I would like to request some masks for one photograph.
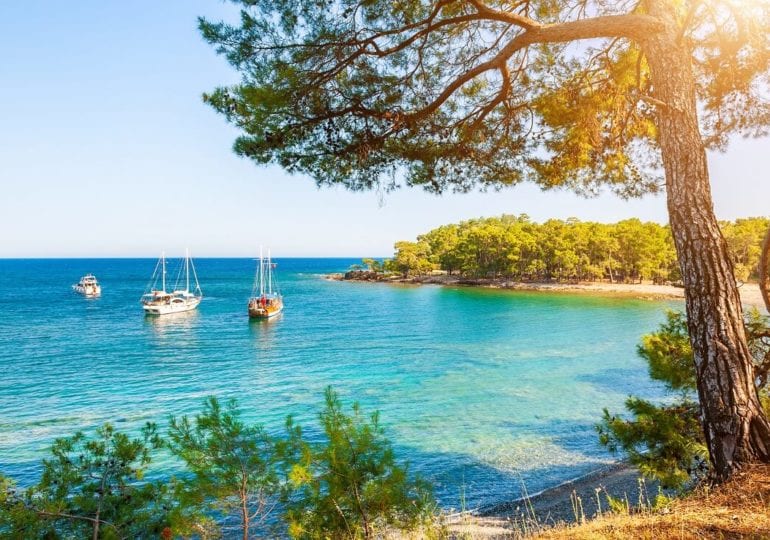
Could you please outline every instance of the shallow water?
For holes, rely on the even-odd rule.
[[[37,479],[39,461],[54,438],[110,421],[122,429],[135,429],[150,420],[165,425],[169,414],[195,413],[207,395],[238,398],[248,417],[279,432],[289,412],[311,431],[327,385],[333,385],[347,402],[358,400],[366,410],[379,409],[387,432],[411,467],[435,483],[441,504],[456,508],[463,492],[469,507],[517,498],[525,485],[530,494],[595,469],[614,459],[598,445],[593,427],[604,407],[619,412],[629,392],[655,399],[662,389],[650,381],[634,349],[641,335],[653,329],[673,303],[579,295],[335,282],[322,279],[321,274],[344,270],[357,259],[279,259],[277,272],[287,308],[279,318],[268,322],[249,321],[245,311],[255,264],[251,259],[203,259],[195,261],[205,297],[197,312],[145,319],[138,301],[154,268],[155,260],[110,259],[106,260],[0,260],[0,470],[26,484]],[[75,295],[69,286],[88,271],[96,274],[103,286],[102,298],[89,300]],[[164,472],[173,466],[168,460],[155,463]]]

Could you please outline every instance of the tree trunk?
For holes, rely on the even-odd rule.
[[[611,254],[609,260],[608,258],[609,273],[610,283],[614,283],[613,272],[612,265]]]
[[[753,375],[753,361],[747,344],[741,304],[730,258],[713,210],[706,155],[698,125],[695,90],[689,52],[678,38],[677,18],[668,0],[650,0],[646,3],[651,14],[666,24],[666,29],[641,43],[651,71],[655,99],[662,103],[657,106],[658,137],[665,172],[669,217],[684,285],[689,329],[694,356],[704,432],[713,468],[713,477],[718,481],[725,480],[744,464],[756,461],[770,461],[770,424],[761,409]]]
[[[758,274],[759,285],[765,306],[766,310],[770,313],[770,230],[769,228],[763,242]]]
[[[247,479],[245,473],[242,479],[239,494],[241,504],[242,524],[242,540],[249,540],[250,528],[250,520],[248,504],[248,498]]]

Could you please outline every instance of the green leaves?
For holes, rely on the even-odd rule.
[[[259,426],[248,426],[241,420],[237,402],[231,399],[223,407],[215,397],[209,397],[204,404],[204,410],[192,420],[186,416],[171,419],[168,437],[170,451],[184,462],[191,475],[182,478],[177,487],[177,496],[182,500],[205,511],[218,513],[225,516],[238,515],[238,524],[234,527],[246,536],[252,532],[252,527],[262,526],[276,505],[280,491],[280,485],[277,464],[276,442]]]
[[[93,438],[82,433],[54,441],[50,457],[44,460],[41,482],[27,490],[18,490],[10,479],[0,475],[0,537],[24,540],[36,538],[170,538],[174,536],[209,538],[238,535],[245,539],[263,535],[302,538],[369,538],[391,528],[408,529],[416,526],[435,509],[429,485],[409,477],[406,466],[400,466],[380,424],[378,412],[365,417],[357,404],[352,406],[352,414],[346,414],[336,393],[329,388],[325,391],[325,406],[319,416],[323,442],[306,442],[301,428],[288,416],[285,437],[270,436],[261,426],[245,424],[236,400],[221,404],[214,396],[205,400],[203,411],[194,417],[171,418],[167,442],[161,439],[154,424],[147,424],[139,438],[131,438],[108,425],[98,428]],[[165,446],[185,464],[184,472],[167,483],[142,481],[154,452]]]
[[[403,276],[416,275],[421,275],[430,272],[434,267],[430,260],[431,255],[430,250],[430,246],[426,243],[420,241],[416,242],[400,241],[395,243],[396,254],[391,263],[391,267],[396,271],[402,273]]]
[[[107,424],[96,430],[95,438],[88,438],[82,433],[56,440],[51,449],[51,457],[43,461],[43,472],[40,482],[25,492],[15,492],[7,483],[3,486],[0,504],[6,512],[0,511],[0,531],[17,538],[58,537],[138,538],[161,535],[171,525],[175,506],[164,484],[143,481],[144,473],[151,460],[151,454],[161,446],[155,425],[149,424],[142,430],[142,437],[132,439]]]
[[[294,441],[295,459],[290,474],[290,480],[295,490],[286,509],[290,535],[294,538],[372,538],[377,534],[381,534],[389,527],[412,528],[434,509],[430,488],[423,481],[409,479],[407,467],[397,464],[392,447],[379,423],[378,412],[365,417],[357,404],[352,405],[351,414],[345,413],[338,395],[329,387],[325,394],[325,407],[319,416],[324,441],[311,444],[295,436]]]
[[[690,396],[695,389],[695,366],[684,314],[668,311],[666,322],[661,324],[658,331],[644,336],[638,348],[639,355],[647,361],[651,377],[664,383],[668,390],[681,392],[680,397],[671,404],[660,405],[632,396],[627,399],[626,408],[631,420],[614,415],[604,409],[602,422],[596,426],[600,442],[614,453],[622,451],[643,474],[658,479],[665,488],[680,487],[694,476],[702,476],[708,471],[708,451],[706,447],[700,422],[700,407]]]
[[[598,40],[594,34],[577,35],[565,44],[541,40],[526,31],[526,25],[566,25],[605,15],[633,16],[641,11],[635,4],[599,2],[588,7],[571,2],[547,0],[517,4],[485,1],[483,9],[470,2],[429,2],[417,0],[330,0],[311,2],[259,0],[241,0],[242,19],[236,24],[200,20],[200,34],[242,74],[242,82],[229,90],[230,100],[208,99],[210,104],[241,130],[235,151],[260,163],[278,163],[289,171],[309,174],[320,184],[342,184],[354,190],[412,185],[435,191],[498,187],[531,180],[545,187],[566,187],[591,196],[606,186],[625,197],[659,190],[661,177],[653,90],[643,44],[618,36]],[[767,77],[770,60],[770,8],[766,0],[752,1],[737,9],[725,0],[670,2],[678,32],[689,45],[707,145],[723,146],[729,133],[760,134],[770,126]],[[533,43],[506,53],[506,47],[525,34]],[[508,24],[504,17],[532,18],[525,24]]]
[[[668,391],[679,393],[678,397],[658,405],[631,395],[626,402],[627,414],[623,417],[611,414],[605,409],[601,423],[596,426],[600,442],[613,453],[622,452],[646,475],[660,480],[664,487],[680,487],[694,477],[703,477],[709,469],[708,454],[701,424],[701,411],[698,403],[691,398],[696,388],[695,366],[685,317],[683,313],[667,312],[667,319],[656,332],[644,336],[638,348],[639,355],[647,361],[651,378],[663,382]],[[757,371],[761,372],[770,357],[770,344],[766,338],[770,333],[770,322],[754,309],[745,316],[748,341]],[[763,403],[770,403],[770,390],[765,377],[756,377],[757,390]]]
[[[540,182],[548,187],[567,186],[579,192],[590,194],[598,192],[605,184],[623,196],[638,196],[648,192],[656,192],[661,179],[653,172],[657,165],[654,150],[655,127],[651,111],[639,98],[641,90],[638,86],[648,77],[647,68],[640,50],[633,46],[617,44],[606,49],[588,49],[584,59],[568,61],[554,57],[546,72],[550,74],[556,73],[561,85],[546,88],[533,99],[533,107],[540,117],[544,127],[542,138],[545,157],[533,156],[530,163],[535,170]]]
[[[725,237],[734,266],[736,278],[740,280],[757,279],[759,262],[763,239],[770,225],[770,219],[759,217],[748,217],[750,218],[737,219],[733,222],[720,222],[720,227]]]
[[[613,452],[624,451],[630,462],[637,466],[643,474],[658,479],[665,488],[680,487],[695,475],[703,476],[708,468],[707,458],[708,452],[703,440],[702,431],[699,420],[699,408],[696,403],[685,400],[670,407],[661,407],[639,398],[629,397],[626,403],[627,410],[633,417],[633,422],[611,415],[605,408],[602,421],[597,427],[600,442]]]
[[[362,263],[368,271],[377,273],[383,271],[383,262],[372,258],[362,258]]]
[[[658,331],[644,336],[638,348],[638,354],[647,361],[651,378],[663,382],[669,391],[680,391],[685,397],[696,391],[696,382],[694,366],[694,360],[685,315],[680,312],[668,311],[666,315],[667,321],[661,325]]]
[[[659,282],[676,279],[678,275],[672,238],[668,228],[655,223],[643,223],[637,219],[631,219],[612,224],[584,222],[571,218],[565,221],[549,220],[542,224],[532,223],[526,215],[516,216],[505,215],[495,218],[482,218],[440,227],[419,236],[416,242],[397,242],[395,257],[387,264],[407,275],[418,275],[437,267],[450,273],[457,271],[466,276],[477,277],[503,277],[534,280],[593,280],[607,277],[613,280],[626,281],[647,279]]]

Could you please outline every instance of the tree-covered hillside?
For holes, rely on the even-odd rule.
[[[419,275],[438,270],[469,277],[502,277],[520,280],[540,281],[549,280],[579,280],[583,281],[606,280],[622,282],[649,280],[659,283],[679,281],[680,277],[670,228],[653,222],[644,222],[634,218],[611,224],[584,222],[571,217],[565,221],[552,219],[541,224],[531,221],[526,214],[477,219],[441,226],[417,237],[416,241],[396,241],[394,257],[384,262],[383,269],[407,275]],[[769,219],[756,217],[721,223],[735,265],[736,277],[741,280],[756,279],[762,239],[770,223]]]

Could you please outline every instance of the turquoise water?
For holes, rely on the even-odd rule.
[[[195,261],[205,297],[197,312],[158,318],[144,318],[138,301],[154,268],[155,260],[0,260],[0,470],[26,484],[37,479],[39,461],[54,438],[93,428],[108,420],[122,429],[135,429],[150,420],[165,424],[169,414],[195,413],[206,396],[237,397],[249,417],[279,432],[289,412],[310,429],[322,400],[324,387],[332,384],[347,402],[358,400],[368,410],[378,409],[401,458],[436,484],[439,501],[446,507],[457,507],[463,491],[470,508],[519,497],[523,484],[531,494],[602,466],[613,459],[598,445],[593,427],[604,407],[619,411],[629,392],[655,399],[662,390],[650,381],[634,350],[640,336],[657,326],[670,303],[556,294],[334,282],[322,279],[320,274],[344,270],[357,259],[279,259],[277,271],[287,306],[282,316],[270,322],[249,321],[245,313],[255,262],[249,259],[203,259]],[[88,271],[96,274],[103,286],[103,297],[91,300],[74,295],[69,286]],[[157,465],[166,472],[174,465],[161,459]]]

